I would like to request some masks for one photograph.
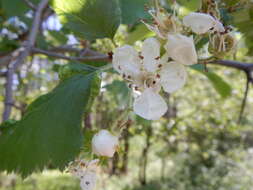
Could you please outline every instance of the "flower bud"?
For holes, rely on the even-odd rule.
[[[92,150],[95,154],[99,156],[103,156],[112,157],[114,154],[118,146],[118,137],[112,135],[109,131],[105,130],[102,130],[93,136],[92,141]]]

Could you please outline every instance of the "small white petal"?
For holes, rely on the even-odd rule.
[[[215,22],[214,29],[212,30],[219,32],[220,33],[225,32],[225,29],[223,25],[220,21],[216,20]]]
[[[163,98],[157,93],[156,93],[152,90],[154,89],[148,88],[144,90],[144,91],[139,97],[135,99],[133,107],[135,113],[140,116],[148,120],[156,120],[163,116],[166,113],[167,109],[167,105]]]
[[[184,66],[182,64],[174,62],[169,62],[165,64],[164,64],[160,73],[161,77],[161,83],[163,88],[166,92],[171,93],[183,87],[186,81],[187,73]]]
[[[215,20],[211,15],[202,13],[197,13],[193,12],[183,18],[183,24],[186,26],[191,28],[193,32],[195,32],[197,34],[203,34],[209,31],[215,24]]]
[[[112,157],[114,154],[117,148],[118,144],[118,137],[112,135],[109,131],[105,130],[102,130],[93,136],[92,141],[92,150],[95,154],[99,156],[103,156]]]
[[[96,173],[94,172],[87,171],[87,173],[86,171],[82,177],[81,175],[81,179],[80,184],[82,190],[93,190],[95,188],[96,184]]]
[[[120,73],[124,73],[127,75],[138,75],[140,72],[140,67],[141,67],[140,63],[140,59],[138,53],[132,46],[128,45],[125,45],[121,47],[115,49],[115,51],[113,55],[113,59],[112,61],[114,69],[118,71]]]
[[[154,38],[148,38],[143,42],[142,53],[143,58],[144,56],[143,62],[144,68],[149,72],[155,72],[157,68],[157,62],[156,57],[157,59],[160,55],[160,43]]]
[[[185,65],[189,65],[197,63],[197,54],[195,48],[195,47],[192,36],[190,37],[185,36],[180,34],[169,34],[168,36],[168,40],[165,46],[166,51],[167,53],[173,60]]]

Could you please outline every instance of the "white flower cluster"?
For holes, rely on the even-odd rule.
[[[92,190],[94,189],[96,185],[97,174],[97,168],[99,160],[97,159],[87,162],[82,160],[77,160],[69,164],[69,168],[68,169],[70,173],[80,179],[80,185],[82,189],[83,190]]]
[[[151,30],[156,33],[158,38],[162,40],[166,40],[164,47],[166,53],[161,56],[161,45],[158,39],[154,38],[148,38],[143,43],[141,52],[137,52],[133,46],[125,45],[115,49],[113,56],[113,68],[120,73],[134,91],[139,93],[139,96],[135,98],[133,105],[133,109],[136,114],[148,120],[157,120],[167,112],[167,105],[165,101],[159,93],[162,87],[165,92],[172,93],[185,85],[187,73],[184,66],[189,65],[196,64],[198,60],[193,38],[182,34],[181,32],[182,26],[190,27],[193,32],[197,34],[211,33],[221,33],[225,32],[225,28],[223,27],[222,23],[210,15],[202,13],[191,13],[183,18],[181,25],[174,15],[165,14],[164,11],[151,12],[155,24],[148,24],[143,21],[146,26]]]

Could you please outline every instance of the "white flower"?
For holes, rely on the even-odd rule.
[[[118,137],[112,135],[109,131],[105,130],[100,130],[98,133],[93,136],[92,141],[92,149],[95,154],[99,156],[103,156],[112,157],[114,154],[118,146]]]
[[[82,190],[91,190],[95,189],[97,176],[96,175],[96,174],[97,173],[88,171],[84,173],[85,174],[81,176],[80,185]]]
[[[209,32],[207,31],[211,31],[224,32],[225,30],[222,24],[216,19],[210,15],[209,14],[192,12],[193,13],[191,13],[183,18],[183,24],[186,26],[191,28],[194,33],[199,34],[203,34]]]
[[[97,168],[99,160],[97,159],[87,162],[82,160],[78,160],[74,162],[71,163],[69,167],[69,170],[72,174],[80,179],[80,185],[82,189],[83,190],[92,190],[95,188],[97,176],[96,177]]]
[[[195,48],[194,42],[192,37],[188,37],[180,34],[169,34],[167,40],[168,38],[168,40],[165,46],[166,51],[169,56],[170,57],[175,61],[184,65],[191,65],[197,63],[197,54]]]
[[[160,56],[160,43],[154,38],[149,38],[144,41],[141,53],[141,55],[138,55],[137,51],[134,52],[128,57],[132,57],[133,60],[137,60],[139,56],[139,62],[127,62],[125,57],[119,57],[124,53],[120,52],[125,50],[124,46],[120,48],[117,48],[113,57],[117,61],[113,60],[114,68],[120,65],[120,72],[123,76],[130,84],[134,89],[140,92],[140,96],[136,97],[134,101],[133,109],[136,114],[146,119],[151,120],[156,120],[166,113],[167,109],[166,103],[163,99],[159,94],[161,87],[167,92],[170,93],[175,91],[182,87],[185,83],[186,79],[186,74],[185,67],[179,62],[182,58],[174,61],[178,62],[168,62],[169,54],[165,54],[161,59]],[[181,51],[186,48],[191,51],[192,45],[192,38],[190,38],[191,42],[187,37],[185,42],[181,45],[183,47]],[[128,71],[129,66],[138,68],[137,74],[127,75]],[[188,62],[190,59],[191,63],[196,60],[186,54],[186,58]],[[124,67],[121,65],[125,64]],[[191,64],[187,62],[186,64]]]

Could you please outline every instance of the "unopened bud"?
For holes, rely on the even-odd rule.
[[[105,130],[102,130],[93,136],[92,141],[92,149],[95,154],[99,156],[103,156],[112,157],[114,154],[118,146],[118,137],[112,135],[109,131]]]

